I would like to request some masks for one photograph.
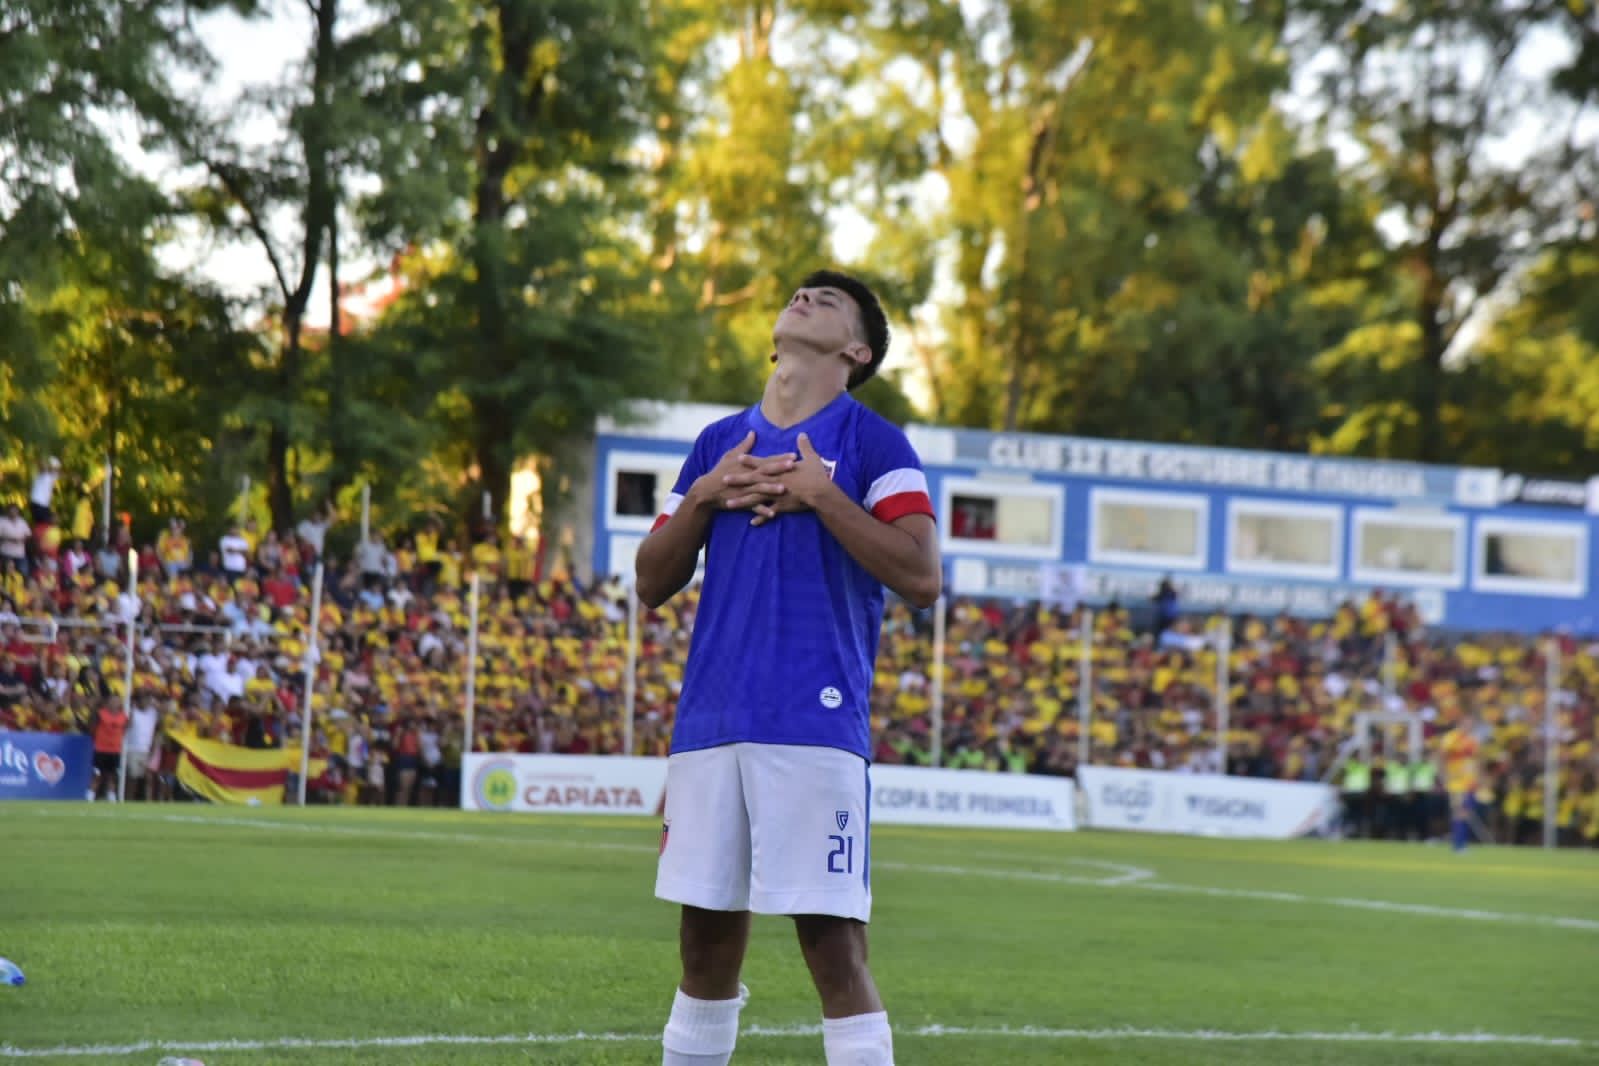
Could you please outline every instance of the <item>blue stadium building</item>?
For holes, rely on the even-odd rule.
[[[1069,594],[1085,603],[1146,602],[1164,575],[1174,578],[1186,610],[1326,616],[1342,601],[1379,589],[1413,600],[1428,624],[1457,629],[1595,632],[1599,614],[1591,581],[1599,548],[1599,476],[1585,483],[1535,479],[1504,471],[912,425],[906,431],[924,460],[942,532],[949,593],[1025,599]],[[604,420],[597,426],[594,460],[592,561],[595,573],[631,573],[633,558],[700,427],[733,409],[695,404],[645,404],[624,420]]]

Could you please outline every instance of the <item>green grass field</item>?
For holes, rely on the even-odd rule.
[[[27,986],[0,989],[0,1061],[148,1063],[183,1050],[213,1066],[238,1064],[659,1063],[658,1037],[675,983],[675,909],[651,898],[658,823],[386,810],[223,811],[191,806],[127,807],[10,804],[0,808],[0,953],[26,970]],[[901,1064],[1074,1063],[1220,1064],[1599,1063],[1599,855],[1329,842],[1237,842],[1094,833],[1052,835],[878,828],[874,834],[873,966],[888,1003]],[[760,919],[744,977],[753,991],[735,1063],[822,1063],[817,1010],[787,922]]]

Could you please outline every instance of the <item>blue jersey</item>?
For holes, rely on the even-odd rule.
[[[750,526],[751,511],[715,514],[709,528],[703,585],[671,743],[673,753],[742,742],[822,746],[843,749],[870,760],[869,704],[884,601],[883,586],[847,553],[813,512],[787,513],[759,527]],[[803,430],[842,491],[881,521],[890,522],[909,514],[934,514],[919,459],[902,432],[845,393],[801,423],[783,430],[771,424],[756,406],[712,424],[700,434],[656,525],[665,522],[691,487],[752,429],[757,436],[751,454],[762,456],[798,451],[797,436]]]

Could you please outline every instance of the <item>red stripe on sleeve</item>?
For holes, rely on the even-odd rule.
[[[880,521],[891,523],[910,514],[922,514],[936,518],[928,495],[921,492],[904,492],[885,497],[872,508],[871,514]]]
[[[671,516],[668,514],[662,514],[657,517],[652,526],[650,532],[652,533],[658,530],[668,522]]]

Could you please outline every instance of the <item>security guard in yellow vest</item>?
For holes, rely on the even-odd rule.
[[[1346,837],[1361,837],[1367,835],[1369,828],[1369,805],[1372,770],[1371,764],[1363,759],[1357,751],[1345,764],[1342,788],[1344,811],[1344,826]]]
[[[1397,755],[1387,755],[1385,759],[1384,772],[1383,819],[1383,836],[1390,839],[1405,840],[1409,838],[1411,786],[1409,766],[1403,758]]]
[[[1437,789],[1438,769],[1435,761],[1424,756],[1410,763],[1411,800],[1410,804],[1412,828],[1418,841],[1426,842],[1432,838],[1435,824],[1440,820],[1445,808],[1445,796]]]

